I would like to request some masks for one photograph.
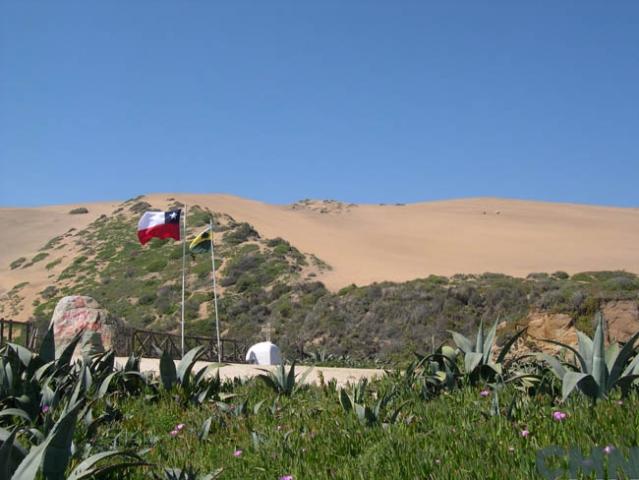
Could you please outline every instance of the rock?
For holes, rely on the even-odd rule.
[[[534,312],[530,312],[528,319],[528,339],[540,350],[547,353],[556,354],[562,347],[546,342],[541,339],[551,339],[572,346],[577,345],[577,336],[574,321],[569,315],[556,313]]]
[[[609,301],[602,307],[602,312],[607,329],[606,334],[606,342],[626,342],[633,335],[639,331],[639,305],[637,301],[630,300]]]
[[[56,356],[58,356],[77,334],[83,331],[82,338],[75,352],[84,355],[93,355],[114,348],[117,333],[123,329],[123,323],[110,315],[107,310],[101,308],[97,301],[87,296],[68,296],[61,299],[56,306],[50,324],[54,329]]]

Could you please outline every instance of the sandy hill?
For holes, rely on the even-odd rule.
[[[322,274],[320,280],[333,290],[352,283],[363,285],[382,280],[403,281],[435,274],[499,272],[522,277],[532,272],[564,270],[570,273],[593,270],[625,270],[639,273],[639,209],[619,208],[482,198],[399,205],[358,205],[329,201],[306,200],[287,206],[273,205],[226,195],[154,194],[146,197],[154,205],[170,204],[169,198],[193,205],[197,204],[250,223],[266,237],[283,237],[303,252],[312,253],[330,265],[333,269]],[[74,228],[81,229],[103,214],[110,214],[119,204],[115,202],[26,208],[0,208],[0,220],[4,227],[0,232],[0,288],[4,292],[20,282],[43,283],[49,275],[44,262],[29,269],[10,269],[10,263],[21,257],[32,258],[47,241]],[[79,205],[88,208],[89,214],[72,215],[68,212]]]

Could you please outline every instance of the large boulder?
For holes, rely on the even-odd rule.
[[[117,334],[122,331],[124,326],[121,322],[110,315],[108,311],[102,308],[96,300],[90,297],[77,295],[62,298],[56,306],[50,324],[54,331],[56,352],[58,356],[66,346],[82,331],[82,336],[76,352],[85,355],[93,355],[114,348]]]
[[[639,303],[633,300],[608,301],[602,308],[602,313],[605,320],[605,324],[607,328],[606,337],[606,342],[627,342],[639,329]]]

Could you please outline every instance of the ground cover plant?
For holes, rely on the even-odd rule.
[[[55,352],[53,330],[49,330],[37,353],[11,343],[0,349],[0,479],[70,478],[293,479],[431,478],[436,479],[483,478],[536,478],[551,471],[553,478],[632,478],[638,465],[639,425],[639,397],[635,377],[622,386],[613,384],[593,403],[588,388],[564,390],[553,370],[558,366],[577,372],[570,348],[554,357],[512,358],[508,342],[484,364],[492,374],[478,375],[475,355],[466,360],[465,354],[498,340],[479,329],[475,335],[475,347],[457,337],[467,353],[450,343],[418,357],[407,366],[389,369],[381,379],[340,386],[333,381],[307,386],[292,364],[257,378],[220,380],[217,363],[196,370],[195,364],[203,349],[192,349],[177,365],[163,354],[158,377],[141,373],[135,356],[118,368],[112,352],[76,359],[71,356],[80,336],[62,351]],[[631,376],[639,373],[635,338],[619,349],[609,346],[612,369]],[[599,332],[594,337],[580,336],[583,345],[598,344]],[[540,453],[553,447],[554,455],[540,457]],[[499,372],[510,371],[508,379]]]

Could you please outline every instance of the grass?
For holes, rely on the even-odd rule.
[[[238,416],[224,413],[215,403],[184,409],[167,395],[151,406],[143,397],[127,399],[118,406],[126,413],[122,421],[109,427],[101,436],[106,445],[117,434],[125,438],[158,438],[148,455],[149,462],[182,467],[187,464],[202,472],[210,472],[223,467],[221,479],[276,479],[288,474],[297,479],[336,479],[419,478],[448,479],[471,478],[518,479],[539,478],[535,463],[537,450],[554,445],[564,448],[578,447],[586,452],[597,446],[627,447],[639,444],[639,417],[633,414],[639,403],[636,394],[620,405],[613,399],[601,402],[594,409],[580,396],[559,407],[548,396],[528,399],[517,405],[512,419],[503,415],[516,390],[502,392],[501,415],[491,415],[491,397],[482,398],[478,387],[467,387],[427,402],[413,392],[401,394],[396,403],[407,402],[398,423],[387,427],[363,425],[353,414],[345,412],[339,404],[336,391],[330,386],[305,388],[291,398],[277,396],[260,384],[252,381],[234,390],[233,404],[248,400],[247,414]],[[202,441],[198,437],[203,423],[209,416],[213,418],[209,436]],[[381,391],[390,386],[389,380],[373,382],[373,390]],[[561,422],[553,420],[552,413],[557,410],[567,413],[567,419]],[[169,434],[178,423],[186,427],[175,437]],[[144,473],[138,472],[129,478],[147,478]],[[531,433],[526,437],[521,436],[523,429]],[[262,401],[257,414],[252,410]]]

